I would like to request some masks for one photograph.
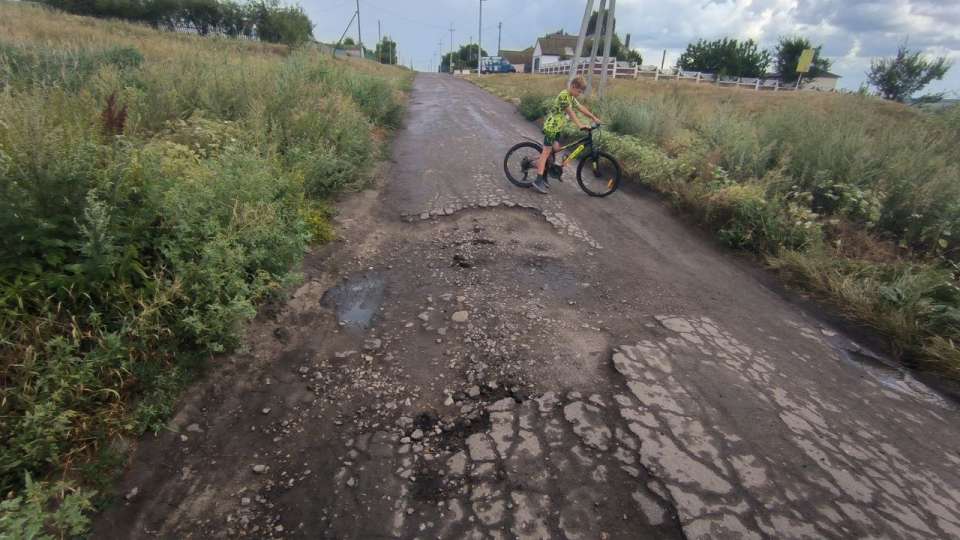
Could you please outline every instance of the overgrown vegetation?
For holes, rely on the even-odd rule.
[[[933,58],[926,58],[920,50],[910,50],[904,42],[899,47],[895,57],[874,59],[867,73],[868,81],[871,85],[877,88],[881,96],[887,99],[903,102],[935,80],[942,80],[952,66],[951,62],[944,56]],[[942,98],[944,94],[937,94],[935,98]]]
[[[213,355],[237,347],[243,323],[254,315],[258,303],[280,292],[298,276],[291,272],[310,243],[331,239],[328,196],[365,182],[384,129],[398,125],[410,72],[369,62],[332,60],[312,50],[170,34],[115,21],[100,22],[18,4],[0,4],[0,384],[0,491],[3,495],[0,537],[68,537],[83,533],[94,490],[103,492],[123,459],[121,439],[162,429],[179,392]]]
[[[241,3],[230,0],[130,0],[108,1],[72,0],[38,0],[43,4],[75,14],[95,17],[120,19],[148,24],[161,29],[172,29],[187,25],[201,35],[220,33],[234,37],[256,37],[262,41],[292,45],[302,44],[312,39],[313,24],[300,6],[284,6],[277,0],[257,0]]]
[[[694,43],[689,44],[678,60],[677,66],[685,70],[715,73],[721,76],[748,77],[762,77],[771,61],[771,56],[768,51],[760,49],[758,44],[751,39],[743,41],[729,38],[724,38],[712,41],[701,39]]]
[[[608,93],[609,99],[591,105],[616,134],[607,136],[603,144],[621,159],[627,174],[660,192],[719,236],[729,246],[757,253],[794,282],[832,302],[846,314],[881,331],[907,362],[960,380],[960,157],[955,150],[960,142],[960,107],[932,115],[866,96],[801,93],[780,94],[725,90],[684,83],[669,84],[640,81],[615,81]],[[519,99],[521,110],[528,118],[543,110],[537,107],[561,89],[566,81],[560,77],[510,75],[473,79],[501,96]]]

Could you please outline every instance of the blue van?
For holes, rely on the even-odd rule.
[[[481,59],[481,73],[485,74],[490,73],[516,73],[516,68],[504,58],[500,56],[490,56]]]

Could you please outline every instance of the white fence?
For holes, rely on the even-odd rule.
[[[616,78],[623,78],[686,81],[736,87],[749,88],[759,91],[763,90],[778,91],[796,91],[795,85],[782,85],[780,79],[771,79],[736,77],[719,77],[714,74],[688,71],[672,68],[662,70],[656,66],[643,66],[637,64],[612,60],[604,66],[602,60],[594,64],[593,73],[600,76],[606,69],[609,77]],[[537,73],[543,74],[564,75],[570,73],[572,61],[566,60],[541,66]],[[577,64],[577,74],[587,74],[590,70],[588,61]]]

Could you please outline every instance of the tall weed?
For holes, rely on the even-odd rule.
[[[596,112],[608,125],[611,130],[618,133],[637,137],[645,141],[664,145],[674,137],[687,121],[685,109],[685,99],[674,93],[643,100],[632,100],[620,97],[613,97],[602,100],[598,103]]]
[[[13,494],[4,501],[0,535],[15,529],[54,532],[63,537],[82,534],[91,495],[75,489],[79,481],[102,485],[122,458],[110,457],[108,441],[162,428],[182,387],[193,380],[209,356],[238,345],[243,324],[255,313],[257,304],[297,278],[294,269],[310,242],[333,238],[325,198],[366,179],[381,129],[398,125],[403,106],[400,89],[409,86],[409,74],[397,68],[340,62],[306,49],[295,53],[264,46],[159,33],[113,21],[77,25],[75,19],[44,11],[20,18],[26,6],[0,4],[0,34],[17,40],[0,42],[0,273],[0,438],[0,493]],[[52,486],[29,478],[67,477],[67,484]]]

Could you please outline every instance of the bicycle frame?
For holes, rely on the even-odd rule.
[[[558,154],[571,148],[577,147],[564,158],[559,166],[564,166],[568,163],[579,157],[588,146],[592,152],[594,151],[593,132],[599,131],[600,127],[596,127],[587,132],[585,136],[580,139],[563,146],[558,150],[551,152],[551,159]],[[540,144],[539,141],[525,137],[527,139]]]

